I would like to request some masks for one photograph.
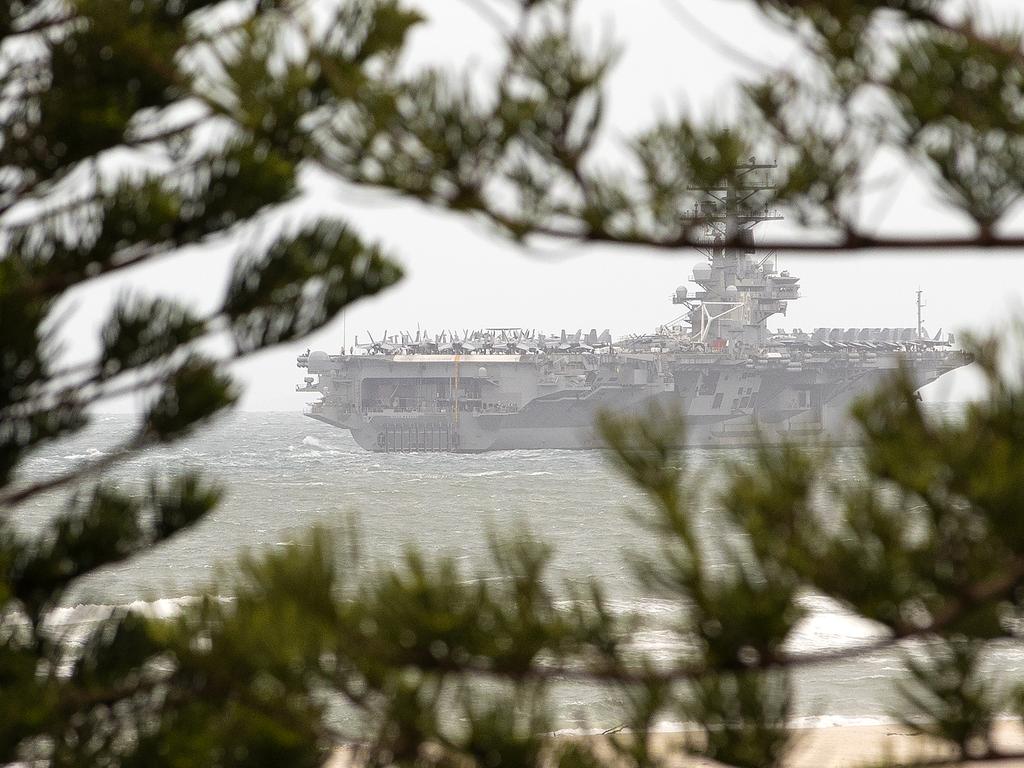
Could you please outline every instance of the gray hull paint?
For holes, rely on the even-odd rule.
[[[770,441],[810,439],[832,443],[850,443],[854,433],[848,415],[851,402],[883,381],[903,361],[920,387],[968,360],[960,353],[920,353],[915,356],[893,355],[865,365],[836,365],[834,360],[806,370],[753,370],[734,361],[716,361],[703,366],[684,364],[673,369],[674,389],[657,391],[651,386],[605,387],[590,391],[562,390],[538,396],[510,414],[467,411],[455,413],[329,411],[330,400],[307,415],[328,424],[351,431],[359,446],[374,452],[477,452],[501,450],[562,449],[596,449],[605,447],[594,426],[596,415],[604,410],[622,414],[643,415],[654,402],[680,411],[685,416],[686,430],[681,444],[697,447],[751,446],[761,439]],[[730,408],[737,394],[754,390],[744,407]],[[366,371],[370,379],[379,374],[371,363]],[[520,372],[531,367],[524,362],[513,365]],[[710,378],[717,382],[713,391],[706,385]]]

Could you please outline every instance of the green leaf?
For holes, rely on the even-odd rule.
[[[126,298],[118,303],[111,317],[101,330],[102,347],[98,363],[99,372],[104,377],[115,375],[122,371],[147,365],[161,359],[202,336],[207,325],[179,303],[162,299]]]
[[[897,684],[900,695],[905,707],[896,713],[902,723],[915,731],[953,742],[964,759],[988,754],[992,748],[992,728],[1002,703],[995,690],[995,682],[982,665],[981,654],[982,644],[960,637],[930,642],[924,649],[927,658],[919,660],[906,655],[905,665],[910,674],[910,680]]]
[[[78,162],[121,143],[130,121],[140,109],[166,106],[171,100],[176,78],[174,55],[183,38],[180,28],[146,38],[142,30],[131,24],[140,20],[134,13],[111,13],[108,3],[91,15],[88,6],[95,3],[80,2],[85,12],[76,23],[67,25],[65,34],[52,36],[49,47],[49,73],[45,86],[30,89],[31,97],[14,100],[0,149],[0,163],[26,170],[34,178],[49,178],[62,174]]]
[[[219,502],[223,494],[222,489],[218,486],[205,483],[200,475],[192,473],[175,476],[168,484],[162,485],[154,481],[149,489],[149,503],[153,506],[155,513],[155,537],[157,541],[165,539],[197,523],[211,511]]]
[[[85,709],[91,699],[98,697],[110,699],[106,704],[112,705],[119,699],[132,697],[137,687],[143,690],[147,675],[143,668],[152,658],[166,650],[149,632],[149,620],[132,612],[121,611],[102,622],[91,632],[70,673],[70,683]],[[68,709],[75,707],[76,701],[67,700]],[[160,677],[151,671],[148,677]]]
[[[263,252],[243,254],[237,259],[222,310],[229,319],[237,351],[247,353],[310,333],[328,322],[343,308],[360,298],[372,295],[395,283],[401,276],[400,269],[384,258],[376,247],[366,246],[341,223],[320,222],[292,236],[281,236]]]
[[[265,208],[288,200],[295,193],[296,165],[264,141],[238,141],[231,144],[223,151],[204,156],[185,177],[186,183],[182,193],[187,199],[176,234],[179,242],[195,241],[211,233],[226,229],[255,215]]]
[[[19,463],[30,450],[45,442],[57,439],[79,430],[85,426],[88,421],[81,404],[65,396],[61,396],[51,405],[43,409],[34,409],[25,414],[17,413],[0,418],[0,486],[6,486],[10,481]]]
[[[14,593],[36,622],[41,618],[43,610],[56,604],[61,594],[73,580],[100,567],[122,560],[138,552],[149,541],[140,520],[140,501],[101,483],[84,500],[77,496],[69,502],[67,510],[52,523],[46,536],[26,549],[20,561],[15,563],[11,580]]]
[[[788,678],[784,673],[747,673],[731,676],[710,676],[692,683],[687,698],[681,705],[682,712],[688,721],[696,722],[701,727],[703,742],[693,741],[690,749],[719,763],[740,768],[768,768],[781,765],[790,745],[791,732],[788,725],[792,704],[792,695]]]
[[[407,36],[412,28],[426,20],[420,13],[404,7],[398,2],[391,0],[385,2],[377,2],[375,6],[371,6],[370,19],[359,45],[357,59],[364,62],[380,54],[392,54],[402,49]]]
[[[13,764],[18,758],[18,745],[24,740],[32,737],[52,726],[58,703],[58,688],[47,680],[39,678],[39,656],[29,644],[20,641],[15,632],[6,632],[0,640],[0,689],[5,693],[0,698],[0,761]],[[7,629],[5,623],[10,615],[4,614],[0,619],[0,628]]]
[[[168,442],[187,435],[202,422],[235,403],[240,395],[231,379],[218,371],[218,366],[213,362],[198,356],[192,356],[176,368],[145,415],[140,433],[141,439]]]

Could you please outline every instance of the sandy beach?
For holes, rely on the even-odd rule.
[[[941,759],[953,757],[954,753],[948,746],[931,738],[917,734],[905,726],[894,725],[841,726],[799,729],[796,745],[786,765],[794,768],[844,768],[888,762],[909,762],[913,760]],[[1002,752],[1024,752],[1024,729],[1016,722],[1002,721],[995,727],[995,745]],[[1004,766],[1017,765],[1024,766],[1024,760],[1006,760],[997,764]],[[971,766],[979,763],[965,762],[960,765]]]
[[[850,768],[854,766],[875,765],[881,762],[905,763],[915,760],[933,760],[953,757],[954,753],[945,743],[915,733],[904,725],[892,724],[855,726],[848,725],[795,729],[796,743],[786,763],[791,768]],[[1016,722],[1002,721],[995,727],[995,743],[1000,752],[1024,752],[1024,729]],[[706,761],[684,759],[676,763],[681,766],[712,765]],[[998,765],[1024,765],[1024,761],[1006,760]],[[966,766],[978,764],[966,762],[961,764]],[[669,740],[667,747],[672,748]]]
[[[847,768],[876,765],[883,762],[906,763],[915,760],[936,760],[952,758],[954,753],[945,745],[928,737],[916,734],[905,726],[894,725],[844,725],[794,729],[795,744],[785,764],[789,768]],[[681,748],[692,735],[684,731],[657,733],[654,738],[658,752],[666,758],[665,765],[674,768],[720,768],[720,764],[686,755]],[[1002,752],[1024,752],[1024,730],[1018,722],[1002,721],[995,727],[995,745]],[[328,768],[354,768],[360,764],[357,747],[340,747],[328,764]],[[611,747],[607,743],[607,736],[560,736],[555,739],[578,738],[592,740],[600,754],[610,754]],[[1024,766],[1024,760],[1007,760],[996,762],[965,762],[957,764],[964,766],[997,765],[1002,766]]]

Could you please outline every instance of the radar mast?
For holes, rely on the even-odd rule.
[[[737,350],[750,346],[757,348],[765,346],[768,336],[767,319],[776,314],[785,314],[788,301],[799,297],[799,279],[790,275],[788,271],[776,272],[776,251],[759,254],[754,242],[754,229],[763,222],[782,220],[784,216],[761,201],[761,193],[775,189],[771,171],[776,167],[776,163],[760,163],[753,157],[738,166],[730,177],[715,185],[689,187],[707,196],[683,215],[690,226],[703,225],[702,244],[697,246],[707,263],[695,265],[691,279],[703,289],[688,298],[685,291],[677,291],[672,302],[686,306],[691,339],[715,350]]]

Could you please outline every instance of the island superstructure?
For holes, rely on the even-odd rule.
[[[759,193],[771,188],[771,165],[750,160],[729,184],[703,190],[708,197],[684,215],[705,230],[704,260],[694,266],[690,278],[700,289],[692,293],[680,285],[670,299],[683,313],[650,333],[613,339],[611,331],[543,334],[524,328],[491,328],[459,332],[386,334],[346,353],[305,352],[296,361],[308,374],[296,390],[321,395],[305,411],[309,417],[350,431],[358,444],[370,451],[394,452],[601,448],[594,424],[600,410],[642,414],[653,401],[678,410],[685,416],[684,444],[699,446],[751,445],[757,438],[772,440],[806,436],[841,442],[849,433],[848,409],[852,401],[903,364],[918,388],[971,361],[969,355],[955,348],[952,336],[928,335],[920,320],[920,291],[917,328],[826,328],[769,331],[768,321],[800,296],[799,278],[777,268],[775,252],[760,253],[754,244],[754,227],[780,215],[758,202]]]

